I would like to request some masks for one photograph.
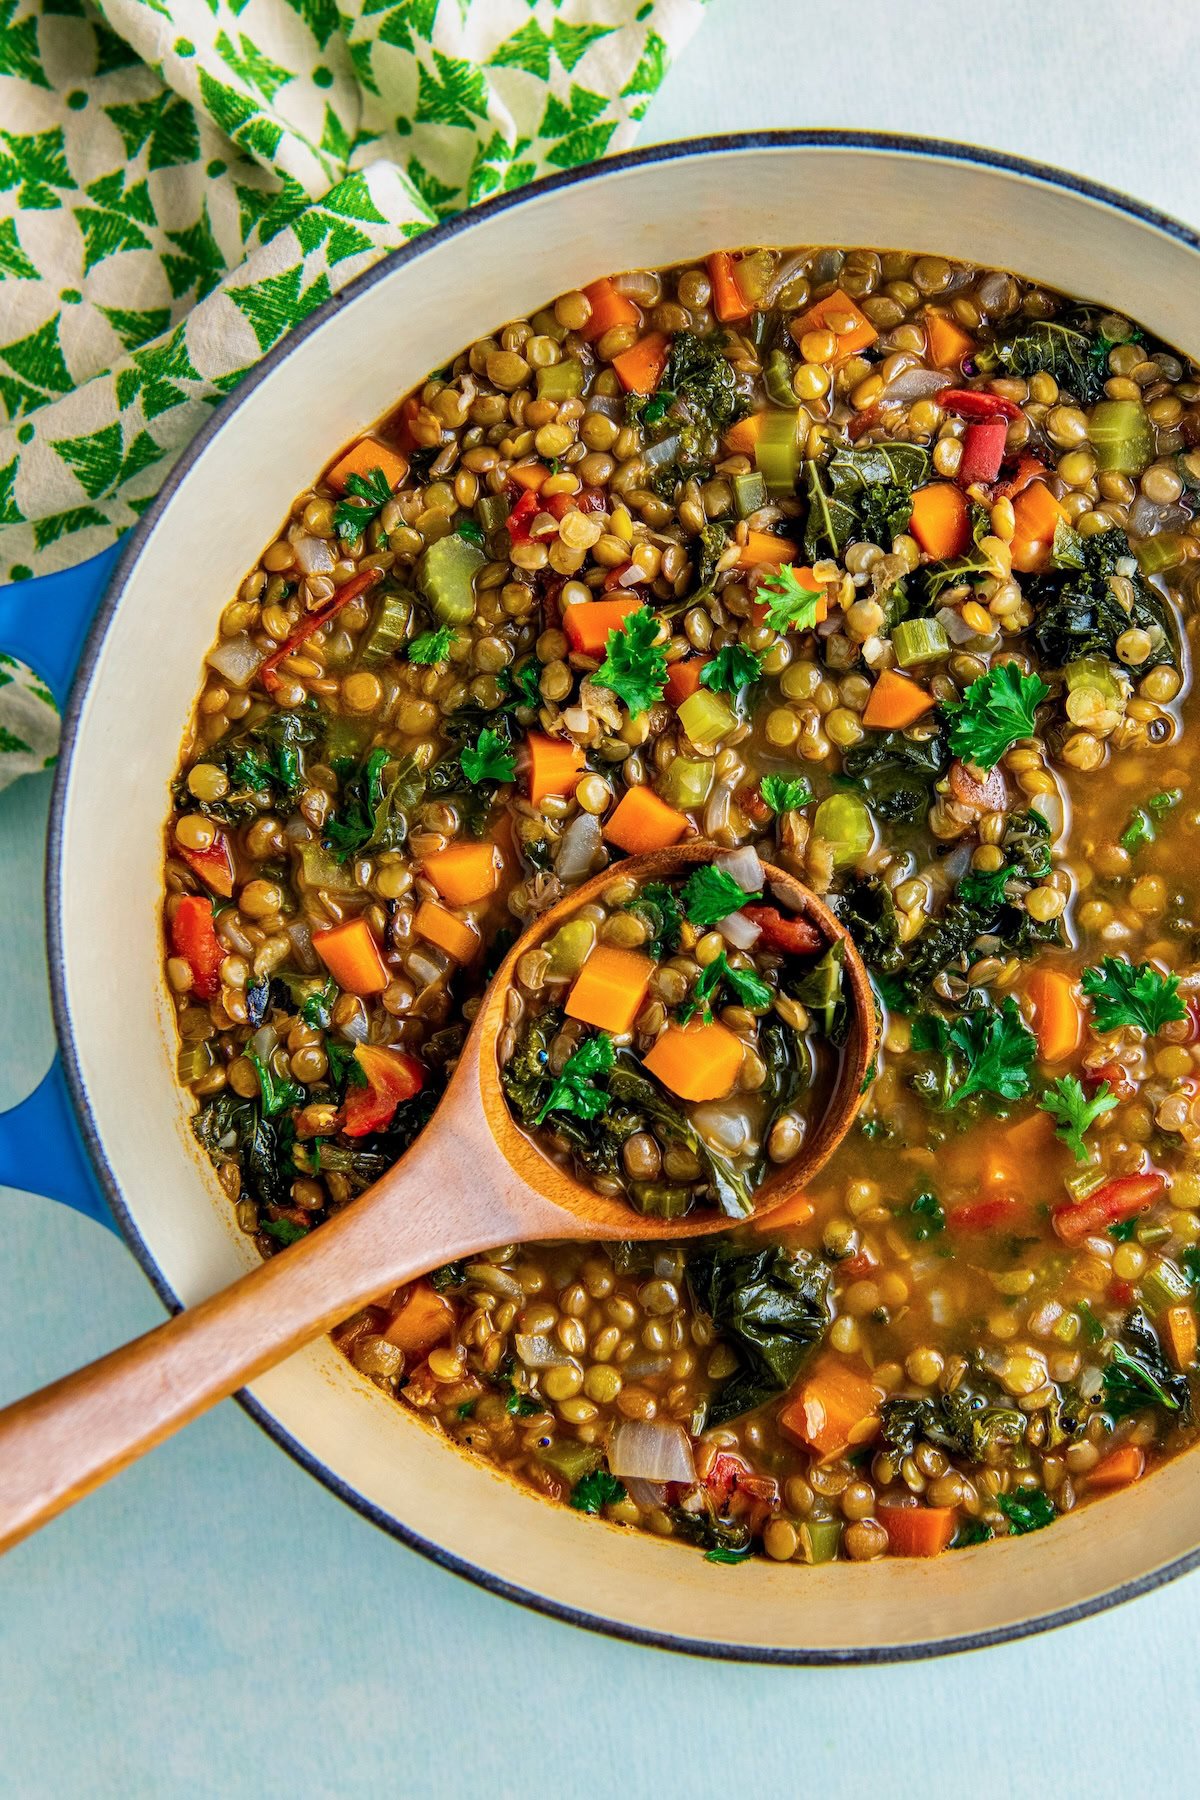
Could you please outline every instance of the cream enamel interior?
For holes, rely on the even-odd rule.
[[[672,263],[721,245],[823,243],[913,248],[1012,269],[1126,311],[1181,348],[1200,354],[1194,302],[1200,254],[1163,230],[1049,181],[942,155],[880,148],[782,143],[711,149],[607,171],[484,214],[344,299],[225,416],[146,530],[82,702],[62,798],[59,931],[63,998],[94,1125],[128,1209],[164,1281],[187,1304],[231,1281],[254,1257],[189,1136],[186,1104],[175,1082],[171,1013],[163,992],[158,922],[162,824],[179,742],[220,611],[293,499],[338,448],[465,343],[564,289],[615,269]],[[354,1494],[450,1558],[553,1607],[572,1609],[601,1624],[750,1653],[839,1657],[1011,1631],[1149,1576],[1200,1545],[1200,1459],[1192,1451],[1125,1495],[1082,1509],[1046,1533],[938,1559],[809,1569],[757,1560],[731,1577],[693,1552],[547,1505],[448,1447],[319,1343],[255,1385],[252,1394],[290,1436]]]

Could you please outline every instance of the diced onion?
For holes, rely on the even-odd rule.
[[[206,660],[223,678],[236,688],[243,689],[250,684],[264,659],[264,653],[253,643],[248,635],[243,633],[219,644],[209,653]]]
[[[950,376],[944,372],[932,371],[920,366],[914,366],[902,370],[883,390],[878,399],[878,405],[910,404],[915,401],[934,395],[939,391],[952,385]]]
[[[1065,807],[1061,794],[1056,791],[1036,794],[1029,803],[1032,810],[1040,814],[1047,824],[1051,841],[1056,842],[1061,838],[1066,822]]]
[[[369,1033],[369,1024],[364,1011],[359,1011],[350,1017],[347,1022],[338,1027],[340,1035],[347,1040],[356,1044],[366,1043]]]
[[[718,867],[733,879],[746,893],[761,893],[764,881],[764,868],[753,847],[745,846],[715,859]]]
[[[672,1422],[626,1419],[619,1424],[612,1438],[609,1451],[609,1468],[619,1478],[631,1477],[652,1482],[678,1482],[690,1485],[697,1479],[691,1443],[682,1426]]]
[[[937,620],[942,626],[951,642],[960,645],[972,640],[978,635],[969,624],[965,622],[961,613],[950,607],[944,607],[939,609],[935,616]]]
[[[465,1274],[467,1280],[503,1297],[520,1301],[524,1299],[524,1292],[519,1281],[508,1271],[492,1263],[484,1262],[466,1265]]]
[[[336,565],[328,543],[323,539],[301,532],[295,532],[291,537],[291,542],[298,566],[305,575],[324,574],[332,572]]]
[[[272,1025],[262,1025],[254,1034],[251,1041],[255,1053],[264,1064],[268,1063],[278,1044],[278,1034]]]
[[[407,974],[424,989],[437,983],[444,973],[443,966],[420,948],[414,948],[405,959],[405,969]]]
[[[679,434],[675,433],[646,448],[641,458],[649,468],[655,468],[666,465],[677,459],[681,450],[682,440]],[[589,406],[593,403],[589,399]]]
[[[761,928],[748,918],[744,912],[739,911],[718,922],[716,929],[730,945],[737,949],[747,951],[753,948],[761,935]]]
[[[599,818],[589,813],[580,813],[573,819],[564,832],[555,856],[554,871],[561,881],[574,881],[588,876],[592,871],[595,860],[602,846],[602,827]]]
[[[296,961],[301,969],[307,973],[313,971],[317,965],[317,958],[312,946],[311,931],[307,923],[299,919],[295,919],[288,922],[285,927],[286,934],[290,940]]]
[[[638,1506],[646,1509],[660,1507],[665,1503],[666,1495],[665,1484],[653,1483],[634,1477],[629,1477],[624,1484],[629,1498]]]
[[[513,1338],[518,1357],[528,1368],[539,1370],[566,1365],[571,1360],[567,1352],[547,1336],[539,1334],[534,1335],[519,1333]]]

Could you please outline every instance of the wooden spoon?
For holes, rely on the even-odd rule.
[[[621,874],[641,882],[669,879],[715,856],[711,843],[697,841],[621,862],[572,892],[532,923],[509,952],[486,994],[440,1106],[414,1145],[377,1183],[325,1223],[233,1284],[131,1343],[0,1412],[0,1551],[17,1542],[193,1418],[361,1307],[433,1267],[506,1244],[534,1240],[684,1239],[729,1229],[732,1220],[708,1207],[671,1221],[641,1215],[620,1198],[597,1194],[544,1154],[516,1123],[500,1088],[496,1050],[517,961]],[[875,1007],[867,974],[849,936],[826,906],[789,874],[766,864],[768,886],[790,912],[810,919],[828,941],[843,941],[851,1020],[836,1084],[823,1116],[812,1124],[797,1158],[776,1170],[757,1192],[757,1218],[795,1193],[825,1163],[851,1124],[876,1047]]]

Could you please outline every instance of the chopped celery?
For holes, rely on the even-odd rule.
[[[583,366],[576,358],[566,358],[557,363],[539,368],[537,374],[538,400],[561,401],[578,397],[583,389]]]
[[[767,413],[762,422],[755,445],[755,462],[757,471],[763,478],[769,494],[777,496],[793,494],[801,462],[797,411]]]
[[[776,257],[772,251],[758,249],[743,256],[735,264],[735,282],[751,309],[757,309],[774,272]]]
[[[1168,1240],[1171,1235],[1170,1226],[1165,1223],[1148,1222],[1138,1225],[1135,1234],[1138,1244],[1145,1248],[1151,1248]]]
[[[739,518],[744,519],[767,505],[767,494],[766,485],[761,475],[756,473],[737,474],[733,479],[733,487],[735,506]]]
[[[1191,1284],[1181,1270],[1170,1260],[1163,1258],[1154,1263],[1142,1277],[1141,1291],[1143,1303],[1153,1315],[1170,1306],[1189,1299],[1191,1295]]]
[[[562,1476],[574,1485],[598,1468],[603,1459],[603,1452],[597,1447],[583,1444],[575,1439],[554,1440],[548,1445],[538,1448],[537,1455],[541,1462]]]
[[[662,1182],[635,1181],[630,1184],[629,1197],[636,1210],[647,1216],[669,1219],[679,1218],[687,1213],[692,1201],[692,1191],[690,1187]]]
[[[817,808],[813,821],[813,834],[831,846],[835,867],[844,867],[857,861],[873,847],[875,840],[875,826],[869,808],[857,795],[845,792],[829,795]]]
[[[352,862],[342,865],[316,841],[302,842],[299,847],[303,883],[310,888],[344,892],[357,891]]]
[[[199,1079],[211,1069],[217,1058],[209,1040],[199,1040],[182,1046],[177,1055],[177,1079],[186,1086]]]
[[[511,509],[509,499],[504,494],[486,494],[477,501],[476,508],[484,533],[489,534],[496,530],[506,522]]]
[[[545,946],[549,959],[546,974],[549,979],[567,979],[578,973],[596,941],[596,925],[591,919],[577,918],[566,923],[558,929]]]
[[[1085,657],[1069,663],[1064,670],[1067,694],[1065,711],[1072,723],[1084,727],[1101,724],[1108,729],[1114,728],[1124,715],[1129,695],[1129,680],[1103,657]]]
[[[681,703],[678,709],[678,718],[689,739],[695,744],[715,743],[738,724],[736,716],[721,696],[707,689],[698,689]]]
[[[1079,1169],[1064,1177],[1064,1185],[1072,1199],[1076,1201],[1084,1199],[1103,1185],[1109,1178],[1104,1168],[1098,1162]]]
[[[1183,539],[1176,533],[1164,532],[1133,544],[1133,550],[1143,574],[1150,575],[1167,573],[1181,566],[1186,556]]]
[[[1089,434],[1098,467],[1101,471],[1140,474],[1153,458],[1155,451],[1154,434],[1144,409],[1137,401],[1109,400],[1098,403],[1091,414]]]
[[[662,796],[668,803],[680,810],[694,809],[702,805],[708,798],[714,780],[714,764],[711,760],[690,758],[676,755],[669,763],[662,779]]]
[[[471,619],[475,611],[474,578],[487,560],[483,552],[458,534],[438,539],[428,546],[417,565],[417,583],[439,623],[462,624]]]
[[[897,662],[904,669],[947,656],[951,649],[945,629],[936,618],[918,618],[899,622],[893,629],[891,639]]]
[[[396,655],[407,640],[415,599],[408,590],[394,589],[384,593],[379,601],[359,655],[359,664],[364,667],[377,667]]]
[[[810,1520],[800,1526],[801,1552],[804,1563],[819,1564],[834,1560],[837,1554],[843,1523],[837,1519]]]
[[[797,397],[793,382],[793,370],[789,358],[782,349],[777,348],[771,352],[763,371],[764,386],[769,399],[777,406],[787,409],[795,410]]]

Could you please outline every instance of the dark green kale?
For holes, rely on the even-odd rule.
[[[808,507],[803,544],[805,558],[810,562],[827,555],[838,559],[848,544],[862,540],[878,543],[889,551],[894,538],[905,530],[911,516],[913,491],[926,479],[930,466],[929,454],[920,446],[903,443],[884,443],[835,450],[824,467],[811,460],[805,463],[804,494]]]
[[[569,1502],[572,1508],[597,1515],[606,1506],[624,1499],[627,1495],[623,1484],[606,1469],[598,1468],[584,1475],[574,1486]]]
[[[293,1159],[294,1131],[290,1116],[274,1120],[265,1118],[257,1101],[238,1098],[228,1089],[204,1105],[192,1120],[193,1133],[216,1167],[238,1162],[246,1191],[263,1207],[283,1207],[290,1204],[290,1190],[297,1173]]]
[[[997,1496],[997,1507],[1008,1521],[1011,1535],[1022,1535],[1045,1528],[1054,1522],[1058,1515],[1050,1498],[1041,1488],[1019,1489],[1012,1493]]]
[[[1186,1376],[1173,1370],[1167,1360],[1156,1332],[1145,1312],[1135,1307],[1123,1324],[1120,1341],[1114,1344],[1110,1360],[1104,1371],[1103,1407],[1115,1420],[1154,1407],[1184,1424],[1191,1423],[1192,1408],[1190,1387]]]
[[[805,1006],[815,1027],[837,1048],[844,1044],[849,1028],[849,1008],[845,991],[844,944],[840,940],[829,946],[816,963],[802,976],[788,978],[785,983],[785,990]]]
[[[1152,645],[1144,661],[1130,669],[1138,675],[1159,664],[1179,664],[1175,633],[1166,605],[1140,572],[1125,532],[1116,527],[1081,540],[1083,569],[1052,569],[1024,584],[1024,596],[1036,613],[1031,637],[1043,665],[1057,669],[1086,656],[1101,656],[1116,662],[1116,641],[1134,626],[1147,631]],[[1119,574],[1133,600],[1128,612],[1111,584]]]
[[[1026,1416],[1008,1402],[996,1384],[976,1373],[963,1380],[952,1392],[929,1397],[886,1400],[881,1409],[880,1440],[897,1461],[912,1454],[922,1441],[973,1462],[998,1463],[1023,1443],[1027,1424]]]
[[[433,1288],[439,1293],[462,1285],[466,1278],[466,1264],[462,1261],[452,1261],[431,1272],[427,1278]]]
[[[1003,374],[1025,378],[1040,372],[1050,373],[1060,386],[1087,406],[1103,398],[1108,374],[1108,354],[1113,345],[1102,337],[1060,322],[1029,320],[1000,332],[974,354],[974,363],[979,374]]]
[[[646,883],[634,898],[625,904],[625,908],[640,919],[650,933],[647,948],[654,961],[661,961],[674,954],[679,946],[683,917],[675,891],[663,883]]]
[[[830,1321],[828,1264],[810,1253],[775,1245],[762,1249],[746,1249],[725,1239],[707,1239],[698,1241],[687,1255],[687,1279],[694,1305],[710,1317],[724,1341],[737,1354],[739,1366],[712,1398],[707,1417],[708,1428],[726,1423],[790,1388],[810,1348],[823,1337]]]
[[[699,1511],[676,1506],[668,1509],[677,1537],[706,1551],[706,1560],[719,1563],[741,1563],[751,1554],[753,1543],[752,1534],[745,1520],[722,1516],[716,1509],[710,1497],[702,1490],[703,1503]]]
[[[326,720],[314,706],[293,711],[273,711],[233,728],[194,760],[219,767],[229,780],[229,792],[219,800],[197,801],[181,777],[175,788],[176,803],[226,824],[239,824],[257,816],[264,808],[292,809],[305,784],[305,753],[323,738]]]
[[[704,425],[717,435],[749,410],[749,403],[739,390],[733,368],[724,354],[725,333],[714,332],[704,336],[688,331],[675,334],[662,385],[673,397],[672,413]]]
[[[425,776],[411,755],[396,759],[383,747],[372,750],[360,764],[349,758],[336,758],[332,765],[341,783],[338,806],[325,822],[323,842],[342,864],[367,851],[397,849],[408,839],[408,814],[425,795]]]
[[[867,795],[874,815],[887,822],[910,822],[924,815],[933,802],[933,786],[946,772],[951,759],[946,742],[940,733],[916,739],[901,731],[869,731],[860,742],[843,753],[843,774]]]
[[[905,961],[904,949],[899,936],[899,922],[891,890],[880,878],[854,876],[840,893],[830,898],[838,918],[850,933],[860,954],[870,969],[891,975],[902,969]]]

